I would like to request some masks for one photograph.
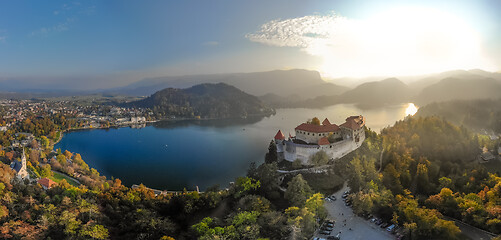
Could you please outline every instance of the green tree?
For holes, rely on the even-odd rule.
[[[108,239],[109,236],[108,229],[101,225],[96,224],[91,226],[92,225],[86,224],[80,232],[80,236],[85,237],[83,238],[102,239]]]
[[[265,156],[265,163],[271,163],[276,162],[278,161],[277,154],[277,150],[275,142],[272,140],[269,145],[268,150],[268,151]]]
[[[327,211],[325,207],[324,206],[324,196],[320,193],[314,193],[310,198],[306,200],[305,207],[310,211],[314,213],[317,218],[321,219],[325,219],[327,216]]]
[[[294,206],[303,207],[306,201],[306,200],[312,196],[313,192],[307,182],[302,176],[301,174],[297,174],[288,184],[288,187],[285,193],[285,198]]]
[[[44,150],[45,149],[49,149],[50,145],[50,141],[46,136],[42,136],[41,139],[41,144]]]
[[[313,155],[311,156],[309,160],[310,164],[317,166],[325,165],[328,163],[329,159],[329,158],[325,151],[321,150],[322,151],[319,151]]]
[[[302,161],[299,159],[297,159],[293,161],[292,164],[292,168],[294,169],[298,169],[302,168],[303,164],[302,166]]]

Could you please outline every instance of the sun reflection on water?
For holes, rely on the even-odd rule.
[[[409,103],[409,104],[405,111],[406,116],[411,115],[411,116],[415,114],[418,110],[418,109],[413,103]]]

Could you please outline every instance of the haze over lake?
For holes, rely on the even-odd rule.
[[[78,131],[66,133],[63,139],[54,147],[82,154],[83,159],[92,167],[97,169],[102,175],[121,179],[123,184],[128,185],[144,183],[147,187],[171,190],[193,189],[198,185],[201,190],[216,184],[225,187],[238,176],[244,176],[251,162],[262,163],[270,141],[280,128],[286,136],[290,133],[294,136],[294,128],[301,123],[316,116],[322,120],[326,117],[333,123],[340,124],[350,115],[364,115],[367,120],[367,126],[373,130],[378,131],[405,117],[410,105],[404,104],[375,109],[362,110],[351,104],[342,104],[320,109],[278,109],[275,115],[268,117],[255,117],[244,119],[169,121],[155,123],[141,129],[126,128],[114,129],[102,129]]]

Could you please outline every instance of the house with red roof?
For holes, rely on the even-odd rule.
[[[302,123],[294,129],[296,136],[291,136],[290,132],[287,140],[281,130],[277,132],[274,138],[279,158],[290,161],[294,161],[299,158],[304,165],[308,165],[310,157],[320,151],[325,151],[331,159],[339,158],[360,147],[365,139],[365,117],[361,116],[349,116],[344,123],[340,125],[333,124],[326,118],[319,124],[315,124],[311,122]]]
[[[56,185],[58,184],[52,180],[48,178],[42,178],[37,181],[40,184],[44,190],[47,190],[51,188]]]

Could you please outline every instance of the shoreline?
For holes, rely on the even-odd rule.
[[[113,129],[111,128],[117,129],[127,127],[131,127],[139,125],[143,125],[160,122],[165,122],[188,121],[204,121],[217,120],[240,119],[245,119],[249,117],[267,117],[275,115],[276,114],[254,114],[244,117],[239,117],[217,118],[165,118],[156,120],[146,121],[142,123],[133,124],[111,125],[107,127],[87,127],[73,128],[61,131],[60,137],[57,142],[54,143],[55,146],[58,143],[62,140],[63,133],[75,131],[101,129]]]

